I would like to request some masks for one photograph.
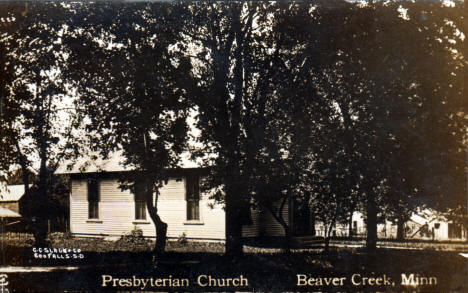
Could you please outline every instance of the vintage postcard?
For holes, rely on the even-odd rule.
[[[468,292],[468,175],[467,18],[465,1],[150,1],[74,2],[0,1],[0,292],[443,292]]]

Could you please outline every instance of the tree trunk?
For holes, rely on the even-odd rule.
[[[338,206],[337,209],[336,209],[333,217],[327,230],[326,231],[325,250],[325,254],[327,254],[328,256],[329,250],[329,246],[331,233],[336,223],[336,219],[338,214]]]
[[[240,221],[240,216],[241,214],[237,204],[236,200],[233,200],[232,193],[226,195],[226,199],[225,218],[226,228],[225,235],[226,239],[225,250],[225,255],[231,257],[235,257],[243,255],[242,230],[242,225]]]
[[[29,195],[29,172],[25,163],[21,163],[22,176],[24,187],[25,193],[24,193],[26,197]]]
[[[286,253],[290,253],[291,243],[291,231],[289,228],[289,226],[283,218],[282,216],[279,216],[275,214],[273,210],[268,209],[273,216],[282,227],[284,231],[283,248]]]
[[[285,253],[290,253],[291,239],[291,232],[289,228],[289,226],[284,219],[282,213],[282,208],[279,212],[278,219],[278,221],[281,225],[283,227],[284,233],[283,250],[284,248]]]
[[[29,226],[31,226],[30,218],[31,214],[31,198],[29,184],[29,174],[28,165],[25,156],[22,154],[19,143],[17,140],[16,143],[17,153],[22,172],[22,176],[24,187],[25,192],[24,193],[24,198],[25,198],[27,202],[24,206],[27,208],[22,208],[24,207],[20,206],[20,212],[24,217],[25,215],[28,222]]]
[[[402,241],[405,239],[405,233],[404,228],[405,220],[404,222],[403,217],[399,217],[397,221],[397,240]]]
[[[353,211],[351,211],[349,216],[348,223],[348,238],[351,239],[352,239],[354,235],[353,226]]]
[[[367,194],[366,216],[367,218],[367,234],[366,245],[367,251],[371,253],[375,253],[376,249],[377,235],[377,209],[375,201],[375,196],[372,194]]]
[[[288,223],[284,220],[283,213],[284,208],[286,201],[289,197],[285,197],[282,201],[280,206],[278,210],[278,214],[275,213],[273,206],[268,206],[267,208],[276,221],[282,226],[285,234],[284,236],[283,247],[286,253],[290,253],[291,236],[291,232]]]
[[[48,176],[49,176],[46,164],[46,160],[41,157],[41,161],[39,173],[39,180],[37,194],[35,194],[34,204],[33,211],[34,209],[33,218],[33,226],[32,224],[34,239],[35,237],[35,246],[40,247],[46,247],[50,244],[46,242],[47,234],[47,223],[49,206],[49,202],[47,194],[47,190]]]
[[[160,219],[160,217],[156,214],[153,220],[155,224],[156,230],[156,235],[157,237],[154,252],[157,257],[163,256],[165,253],[165,249],[167,238],[167,229],[168,225]]]
[[[153,253],[156,258],[160,258],[160,257],[164,256],[167,237],[167,229],[168,225],[162,221],[157,212],[157,197],[156,200],[156,206],[153,202],[153,196],[152,189],[147,185],[145,190],[146,194],[145,199],[146,197],[146,203],[148,212],[155,226],[156,234],[156,241]]]
[[[313,213],[311,213],[310,224],[310,232],[312,236],[316,236],[315,219],[315,214]]]
[[[289,254],[290,253],[291,241],[291,235],[290,230],[288,225],[283,221],[284,223],[283,227],[285,235],[283,246],[285,252]]]
[[[156,259],[163,257],[165,253],[165,249],[167,238],[167,229],[168,225],[164,222],[163,222],[158,214],[158,209],[157,209],[159,190],[156,190],[156,197],[153,202],[153,183],[146,177],[144,177],[143,181],[144,185],[144,190],[147,209],[150,216],[155,226],[156,234],[156,241],[155,246],[153,251],[153,255]],[[142,141],[144,148],[144,154],[145,162],[149,162],[148,156],[148,152],[147,139],[148,133],[144,130],[142,137]],[[146,174],[141,174],[144,176],[147,176]]]
[[[331,225],[326,229],[325,234],[325,246],[324,251],[327,256],[329,252],[330,235]]]

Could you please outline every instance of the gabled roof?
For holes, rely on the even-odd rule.
[[[21,217],[21,215],[17,213],[6,208],[0,207],[0,218],[4,218],[17,217]]]
[[[428,208],[424,208],[426,209],[421,209],[417,211],[413,212],[412,216],[411,217],[411,221],[412,221],[420,225],[422,225],[436,221],[447,221],[447,219],[444,215],[444,214],[435,210]]]
[[[0,202],[13,201],[17,201],[23,196],[25,191],[24,186],[25,185],[9,185],[4,188],[0,189]]]
[[[76,160],[76,162],[65,162],[59,165],[59,166],[55,172],[55,174],[76,174],[85,173],[108,172],[113,172],[130,171],[134,169],[132,166],[127,166],[123,165],[124,158],[121,152],[116,152],[109,154],[108,159],[103,159],[96,155],[84,156]],[[184,168],[197,168],[201,167],[201,164],[194,161],[190,160],[190,155],[187,151],[181,155],[179,167]],[[95,159],[91,158],[94,157]]]

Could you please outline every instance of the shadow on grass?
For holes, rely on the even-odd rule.
[[[120,251],[99,252],[85,251],[83,260],[46,259],[34,259],[32,248],[7,246],[5,252],[7,265],[21,266],[79,266],[78,270],[71,272],[62,271],[47,273],[36,273],[9,275],[13,287],[20,291],[34,285],[35,292],[47,289],[48,292],[68,290],[92,290],[101,287],[103,274],[119,278],[128,278],[135,277],[188,278],[192,286],[200,275],[208,275],[214,278],[227,278],[242,275],[249,280],[248,289],[257,291],[310,290],[319,288],[297,287],[297,274],[303,274],[314,277],[346,277],[349,281],[354,273],[363,276],[379,276],[386,275],[398,281],[402,273],[437,277],[439,287],[430,287],[433,292],[456,288],[466,289],[467,260],[454,252],[378,249],[375,254],[368,254],[363,249],[334,248],[326,255],[319,251],[284,253],[252,253],[236,258],[229,258],[217,252],[191,252],[169,251],[163,258],[154,263],[151,251],[130,252]],[[45,280],[61,280],[53,283],[53,288],[43,287]],[[231,291],[237,288],[209,288],[213,291]],[[338,288],[356,291],[364,288],[353,287],[347,286]],[[189,287],[197,291],[204,291],[201,287]],[[321,290],[330,291],[325,286]]]

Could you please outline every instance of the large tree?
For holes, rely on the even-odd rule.
[[[460,196],[465,186],[456,182],[463,177],[463,143],[464,139],[466,104],[462,97],[462,77],[466,66],[460,44],[464,41],[462,35],[455,24],[459,22],[461,16],[455,8],[445,7],[440,3],[404,3],[374,3],[366,6],[350,5],[333,13],[335,36],[333,43],[339,55],[338,61],[329,72],[335,79],[334,86],[339,88],[340,94],[333,97],[350,132],[349,148],[354,154],[357,163],[362,166],[358,172],[362,178],[360,183],[361,191],[365,196],[368,238],[367,245],[371,250],[375,249],[377,214],[382,213],[401,224],[408,218],[413,210],[435,195],[439,198],[432,201],[432,205],[456,205],[462,203]],[[337,26],[345,22],[346,26]]]
[[[283,228],[287,239],[290,234],[289,222],[284,217],[284,210],[290,199],[302,195],[295,191],[299,182],[298,177],[303,169],[300,156],[307,156],[307,149],[313,135],[302,138],[301,132],[309,132],[315,124],[304,124],[320,115],[327,116],[327,110],[318,110],[325,102],[316,100],[312,83],[307,83],[311,65],[315,68],[322,48],[312,48],[313,52],[304,52],[301,41],[288,37],[288,21],[293,21],[298,8],[294,5],[275,3],[206,3],[192,8],[183,32],[185,42],[195,44],[194,48],[184,51],[192,60],[195,75],[198,79],[199,92],[194,97],[198,113],[197,127],[201,130],[199,141],[203,144],[202,155],[209,153],[214,155],[206,157],[205,163],[211,169],[203,187],[215,190],[212,197],[225,204],[226,216],[226,254],[235,255],[242,253],[242,226],[251,222],[249,212],[253,203],[270,212]]]
[[[81,82],[78,91],[82,96],[80,100],[90,120],[87,125],[88,137],[91,149],[97,151],[101,157],[105,157],[114,152],[121,152],[124,159],[123,164],[134,171],[123,174],[119,177],[122,188],[131,190],[135,193],[142,192],[150,218],[155,225],[157,238],[154,253],[160,257],[165,251],[167,225],[158,213],[158,200],[159,190],[168,178],[168,168],[176,168],[186,146],[188,135],[187,116],[189,112],[188,96],[192,90],[191,64],[172,50],[178,40],[177,17],[173,12],[178,6],[174,4],[117,4],[99,3],[86,5],[79,12],[78,16],[84,18],[83,30],[76,39],[69,39],[76,47],[70,56],[77,77]]]
[[[323,215],[329,215],[329,211],[337,211],[332,205],[325,204],[320,200],[333,198],[317,190],[326,185],[324,181],[318,178],[317,164],[318,160],[328,161],[330,157],[326,158],[324,149],[334,146],[333,137],[340,137],[335,126],[338,118],[333,109],[333,104],[321,96],[317,82],[317,77],[334,57],[332,52],[328,51],[328,44],[324,41],[329,37],[326,25],[320,17],[311,13],[311,5],[306,3],[296,4],[276,4],[269,18],[270,31],[262,41],[268,44],[264,54],[255,54],[257,63],[260,63],[256,88],[261,98],[256,100],[254,95],[250,104],[253,114],[247,117],[246,123],[251,134],[248,148],[254,155],[252,162],[250,184],[254,201],[269,211],[284,229],[286,245],[291,234],[298,232],[300,221],[307,229],[310,213],[310,203],[314,205],[313,209]],[[285,218],[285,208],[308,218],[302,220],[295,216],[292,220]],[[323,195],[319,200],[318,195]]]
[[[2,94],[1,101],[2,115],[0,123],[2,130],[2,157],[9,157],[11,163],[21,165],[26,197],[30,203],[29,218],[37,245],[45,245],[49,207],[51,203],[48,190],[52,175],[59,161],[70,154],[73,145],[80,142],[73,135],[80,122],[80,116],[73,103],[72,92],[74,81],[67,78],[64,73],[67,69],[67,49],[61,38],[67,34],[67,10],[57,4],[43,5],[32,5],[28,3],[6,5],[7,21],[2,21],[1,26],[3,52],[1,65],[5,73],[11,73],[7,78],[2,77]],[[29,190],[30,172],[37,173],[38,179],[35,189]],[[12,170],[11,166],[1,166]]]
[[[204,187],[208,189],[215,189],[214,198],[225,204],[226,224],[226,255],[238,255],[242,253],[242,226],[249,222],[250,196],[247,183],[249,170],[247,164],[247,151],[244,143],[246,134],[245,117],[249,114],[251,100],[258,92],[252,86],[256,79],[253,68],[255,56],[251,54],[255,47],[254,18],[261,23],[265,16],[260,8],[269,4],[237,3],[205,3],[192,6],[183,33],[185,41],[196,45],[191,51],[186,49],[185,53],[192,56],[192,63],[200,65],[195,67],[195,75],[198,79],[199,92],[195,97],[198,111],[197,127],[202,131],[199,140],[204,146],[203,152],[213,154],[207,158],[205,162],[210,168],[209,174],[205,181]]]

